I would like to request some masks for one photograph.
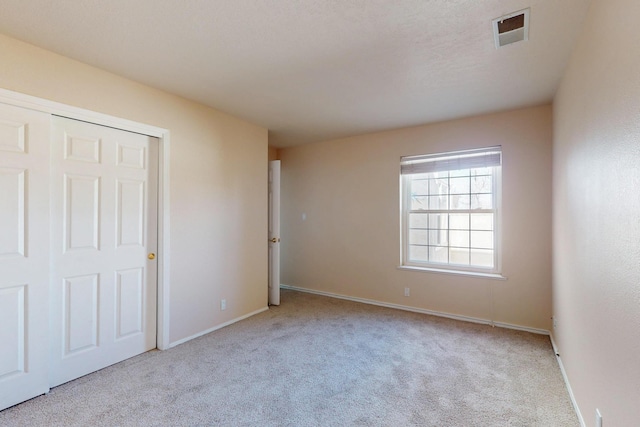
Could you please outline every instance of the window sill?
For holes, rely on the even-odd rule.
[[[451,270],[433,268],[401,265],[396,269],[404,270],[420,272],[432,273],[449,275],[464,276],[497,280],[507,280],[507,277],[497,273],[484,273],[471,271]]]

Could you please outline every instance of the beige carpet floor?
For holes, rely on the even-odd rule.
[[[166,351],[152,351],[55,388],[50,393],[0,412],[0,426],[378,426],[579,426],[548,337],[522,332],[496,328],[285,290],[282,294],[282,304],[263,313]]]

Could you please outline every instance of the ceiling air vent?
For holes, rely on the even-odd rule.
[[[530,9],[526,9],[503,16],[494,20],[493,21],[494,36],[496,48],[499,48],[509,44],[521,41],[528,40],[529,26],[529,21]]]

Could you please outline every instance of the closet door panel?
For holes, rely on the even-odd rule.
[[[0,103],[0,348],[0,410],[42,394],[48,391],[48,364],[49,268],[49,149],[50,115]]]

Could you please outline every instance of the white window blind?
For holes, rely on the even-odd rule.
[[[437,154],[420,156],[409,156],[401,158],[401,175],[409,174],[426,173],[492,167],[501,165],[501,147],[492,147],[484,149],[469,150],[452,153]]]

